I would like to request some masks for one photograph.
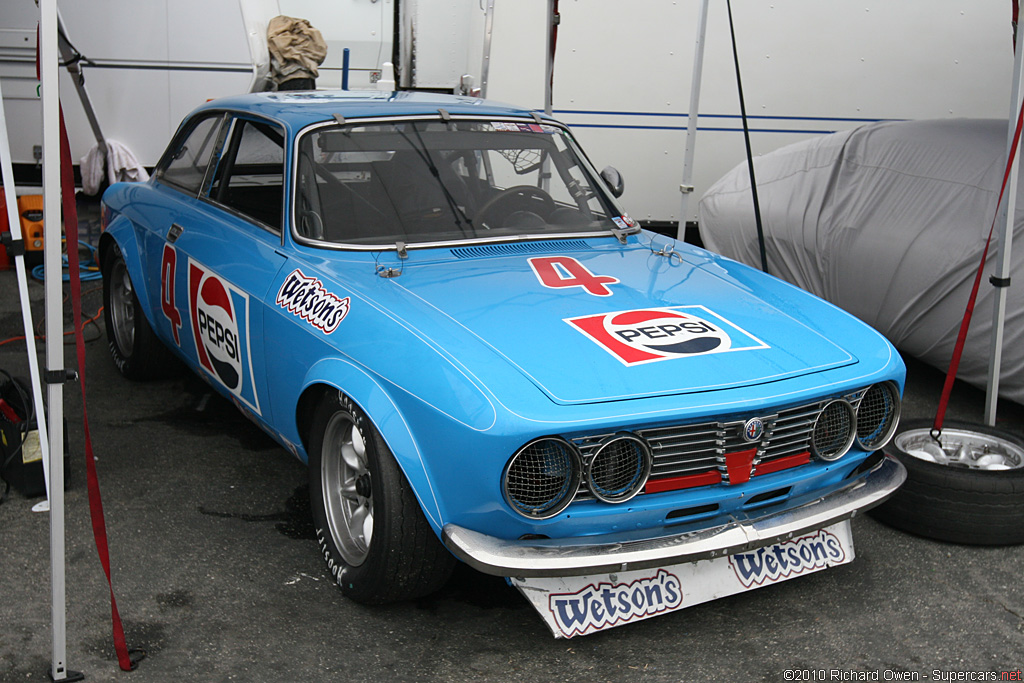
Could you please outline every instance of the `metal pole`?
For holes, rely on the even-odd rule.
[[[553,113],[553,81],[554,59],[554,34],[556,26],[556,13],[555,6],[557,0],[548,0],[547,5],[547,41],[544,100],[544,107],[545,113],[550,117]]]
[[[75,52],[66,34],[63,22],[58,11],[57,19],[58,29],[58,49],[75,86],[85,113],[97,143],[105,151],[106,143],[88,93],[85,87],[84,77],[80,64],[75,61]]]
[[[23,255],[19,254],[15,256],[16,273],[21,301],[23,325],[26,341],[34,408],[41,451],[44,455],[49,453],[44,406],[42,394],[35,336]],[[6,209],[11,236],[13,240],[20,241],[22,237],[20,222],[16,208],[15,185],[9,140],[2,97],[0,92],[0,176],[4,187],[10,191],[6,196]],[[44,457],[42,461],[44,468],[44,481],[49,495],[49,464],[48,457]]]
[[[680,187],[682,195],[677,238],[682,241],[685,237],[685,228],[689,215],[689,203],[690,197],[694,190],[692,183],[695,147],[696,141],[702,72],[709,0],[702,0],[699,15],[692,74],[690,103],[687,118],[688,124],[684,157],[682,180]]]
[[[61,242],[60,167],[57,15],[56,0],[40,0],[40,56],[42,93],[44,216],[44,262],[46,319],[46,367],[48,371],[63,370],[64,366]],[[66,609],[63,442],[63,392],[61,383],[48,383],[49,428],[50,510],[51,601],[52,652],[50,676],[55,681],[66,680]]]
[[[481,71],[481,79],[480,98],[486,98],[488,85],[490,58],[493,29],[494,5],[494,0],[488,0],[485,16],[484,38],[483,53]]]
[[[343,53],[342,76],[341,90],[346,91],[349,89],[350,53],[350,48],[344,48]]]
[[[995,287],[993,310],[993,319],[985,411],[985,423],[993,427],[996,421],[1005,323],[1006,301],[1011,269],[1013,218],[1015,213],[1020,163],[1020,153],[1014,159],[1007,188],[1005,208],[1001,209],[999,217],[1000,229],[998,233],[997,248],[998,259],[993,283]],[[1011,151],[1015,123],[1021,106],[1021,95],[1024,88],[1024,31],[1018,31],[1016,38],[1014,70],[1011,92],[1011,109],[1009,119],[1008,144],[1008,156]]]

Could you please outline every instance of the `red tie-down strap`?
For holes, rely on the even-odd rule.
[[[965,343],[980,286],[995,225],[1020,140],[1024,118],[1024,102],[1017,118],[1013,139],[1010,148],[994,216],[978,268],[954,349],[931,432],[932,437],[937,440],[941,434],[943,422]],[[1013,216],[1007,219],[1013,222]]]
[[[85,353],[81,306],[81,287],[78,252],[78,226],[73,165],[63,111],[59,108],[60,136],[61,197],[67,253],[79,380],[82,396],[83,424],[89,505],[94,538],[101,564],[107,579],[110,595],[114,644],[119,666],[123,671],[132,671],[137,665],[140,655],[133,661],[128,650],[112,584],[107,534],[86,408]],[[37,28],[37,42],[36,65],[37,79],[41,79],[38,46],[39,33]],[[59,225],[59,221],[55,221],[51,218],[52,224]]]

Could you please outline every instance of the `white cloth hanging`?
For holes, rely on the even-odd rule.
[[[105,166],[107,180],[111,184],[124,181],[131,182],[142,182],[148,180],[149,174],[125,145],[115,140],[107,140],[104,146],[97,144],[81,160],[81,170],[83,190],[87,195],[94,195],[98,193],[103,181]]]

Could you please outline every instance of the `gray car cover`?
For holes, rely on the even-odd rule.
[[[770,272],[845,309],[885,334],[903,352],[945,370],[948,366],[994,213],[1005,168],[1007,121],[950,119],[903,122],[882,122],[797,143],[754,159]],[[699,203],[699,230],[708,249],[758,268],[760,264],[748,169],[745,162],[714,183]],[[1024,241],[1024,196],[1017,195],[1011,280],[1006,309],[1000,395],[1024,404]],[[981,388],[987,384],[993,316],[994,289],[987,276],[996,272],[997,236],[993,242],[958,377]]]

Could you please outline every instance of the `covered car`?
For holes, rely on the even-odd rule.
[[[407,93],[301,92],[257,94],[208,102],[185,119],[148,183],[113,185],[104,196],[101,256],[111,354],[124,376],[141,379],[162,373],[173,353],[308,466],[313,517],[325,566],[345,594],[365,604],[407,599],[436,591],[459,560],[519,586],[559,637],[589,633],[853,560],[849,517],[886,499],[903,480],[903,467],[878,452],[897,424],[904,372],[901,358],[878,333],[824,301],[732,261],[643,231],[621,208],[609,184],[618,174],[597,172],[564,125],[531,111],[471,98]]]
[[[1006,162],[1007,128],[1006,120],[950,119],[875,123],[793,144],[754,159],[770,272],[845,309],[882,332],[898,349],[945,371],[948,366],[995,211]],[[699,207],[701,237],[710,250],[751,265],[760,264],[748,169],[744,162],[717,181],[702,197]],[[999,394],[1024,404],[1024,294],[1018,286],[1008,288]],[[993,325],[993,286],[982,284],[957,377],[981,388],[987,384]],[[1015,240],[1024,236],[1024,203],[1020,202],[1012,225]],[[1024,254],[1018,249],[1012,256],[1011,274],[1024,278]],[[985,272],[996,272],[997,251],[993,245]]]

